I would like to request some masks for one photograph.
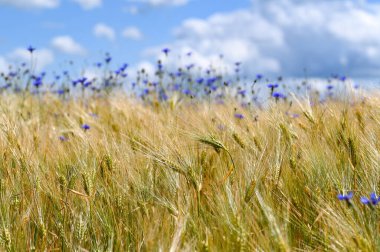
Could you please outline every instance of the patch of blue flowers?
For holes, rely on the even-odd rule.
[[[292,107],[291,93],[307,94],[311,97],[316,97],[316,102],[323,102],[327,99],[339,98],[339,85],[348,81],[347,77],[335,74],[330,76],[326,82],[325,90],[314,90],[311,83],[307,80],[287,86],[282,76],[278,77],[273,81],[259,72],[251,79],[244,77],[244,70],[248,67],[241,62],[235,62],[229,67],[233,70],[229,71],[210,65],[205,69],[195,63],[195,59],[192,52],[188,52],[184,55],[179,55],[187,60],[184,64],[177,68],[167,63],[171,57],[178,58],[170,48],[163,48],[153,71],[142,68],[137,70],[136,73],[131,73],[129,64],[125,62],[116,67],[113,58],[109,53],[105,54],[103,60],[93,63],[94,67],[101,73],[95,77],[73,74],[65,69],[60,73],[55,72],[51,74],[44,71],[36,72],[32,64],[25,62],[19,65],[11,67],[9,71],[0,73],[0,94],[15,93],[29,93],[40,97],[45,94],[55,95],[62,100],[82,98],[95,99],[117,93],[123,92],[127,95],[146,104],[168,103],[174,100],[202,100],[226,106],[225,99],[232,99],[240,104],[242,109],[248,109],[254,106],[259,109],[263,108],[268,101],[281,102],[287,107]],[[26,48],[32,58],[36,58],[38,49],[31,45]],[[241,113],[235,113],[231,115],[240,120],[246,117]],[[81,126],[84,131],[88,131],[90,126],[86,124]],[[296,120],[300,115],[288,117]],[[286,111],[287,115],[292,115],[291,111]],[[67,139],[60,138],[63,143]],[[224,56],[219,56],[221,62]],[[356,83],[355,88],[360,87]]]
[[[377,196],[375,192],[371,192],[369,197],[365,197],[365,196],[360,197],[360,202],[365,205],[374,206],[376,206],[380,201],[380,197]],[[351,204],[351,200],[353,199],[354,194],[353,192],[349,192],[345,194],[338,194],[337,197],[340,201],[344,201],[350,204]]]

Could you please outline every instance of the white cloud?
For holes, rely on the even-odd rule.
[[[0,56],[0,72],[8,72],[9,66],[9,64],[5,58]]]
[[[97,79],[101,79],[103,77],[104,73],[102,69],[91,67],[93,68],[87,68],[83,70],[82,76],[85,77],[90,80]]]
[[[145,72],[145,73],[149,75],[150,76],[154,76],[155,72],[155,67],[151,62],[147,61],[143,61],[138,64],[127,69],[128,74],[131,79],[133,80],[137,78],[137,72],[142,70],[143,68]]]
[[[6,5],[15,7],[20,8],[53,8],[58,7],[58,6],[60,2],[59,0],[0,0],[0,5]]]
[[[97,37],[101,38],[105,38],[112,41],[115,40],[116,34],[115,36],[115,32],[113,28],[107,25],[102,23],[97,23],[99,24],[96,24],[93,30],[94,35]]]
[[[86,50],[78,43],[72,38],[69,36],[59,36],[52,39],[51,43],[53,47],[60,51],[68,54],[79,55],[84,55],[86,52]]]
[[[53,63],[54,61],[54,56],[53,52],[48,49],[41,48],[33,52],[33,56],[32,58],[30,52],[25,49],[26,48],[17,48],[7,56],[7,60],[8,60],[14,63],[27,62],[31,62],[29,61],[33,60],[33,64],[36,70],[39,71],[43,70],[45,67]]]
[[[309,75],[325,76],[334,73],[339,73],[351,75],[368,75],[376,72],[379,77],[380,72],[374,70],[380,68],[380,11],[380,5],[356,0],[325,1],[270,0],[266,1],[254,0],[252,8],[224,13],[214,14],[205,19],[187,19],[173,32],[177,39],[172,43],[147,49],[145,53],[149,55],[154,50],[162,57],[161,48],[169,47],[172,55],[184,54],[188,50],[194,51],[193,59],[182,60],[183,64],[192,61],[201,65],[205,65],[207,61],[216,62],[219,54],[223,54],[225,63],[230,66],[236,61],[243,61],[243,69],[248,73],[255,74],[259,72],[270,74],[283,74],[297,76],[303,75],[305,67]],[[178,58],[172,56],[173,62],[178,62]]]
[[[130,2],[141,3],[150,4],[148,5],[155,6],[180,6],[185,5],[191,0],[130,0]]]
[[[75,2],[79,4],[83,9],[88,10],[96,8],[101,6],[102,4],[102,0],[72,0]]]
[[[137,40],[138,40],[142,39],[143,35],[141,31],[136,27],[127,27],[123,30],[122,35],[122,36],[128,39]]]

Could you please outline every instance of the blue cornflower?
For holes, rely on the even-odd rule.
[[[42,78],[41,77],[37,77],[34,81],[33,84],[36,88],[40,87],[43,83],[42,82]]]
[[[108,56],[105,58],[105,62],[108,64],[111,62],[112,58],[113,57]]]
[[[183,89],[183,94],[187,95],[188,96],[192,95],[192,93],[190,89],[185,89],[184,91]]]
[[[128,67],[129,65],[126,63],[124,63],[120,68],[121,71],[125,71]]]
[[[347,77],[346,76],[342,76],[341,78],[340,76],[340,80],[344,82],[345,80],[346,82]]]
[[[61,135],[60,137],[59,135],[59,140],[62,142],[68,141],[68,138],[64,137],[66,136]]]
[[[270,83],[272,84],[268,84],[267,87],[272,89],[277,88],[280,86],[276,83]]]
[[[163,70],[163,66],[160,62],[157,66],[158,66],[158,70],[161,71]]]
[[[31,54],[37,49],[31,46],[30,45],[27,49]]]
[[[346,194],[339,194],[338,193],[337,198],[342,201],[344,200],[347,201],[351,200],[353,196],[353,192],[350,192]]]
[[[77,82],[82,84],[82,85],[86,82],[87,78],[85,77],[78,79]]]
[[[9,83],[5,84],[5,85],[0,88],[2,89],[7,89],[11,87],[12,85]]]
[[[242,96],[245,96],[247,91],[245,90],[241,90],[237,92],[239,93],[238,94]]]
[[[379,203],[380,199],[380,197],[377,197],[374,191],[370,194],[370,198],[362,197],[361,198],[361,202],[366,205],[377,205]]]
[[[178,91],[181,87],[181,85],[177,83],[178,84],[174,84],[172,90],[174,91]]]
[[[328,85],[327,88],[328,90],[332,90],[334,88],[333,85]]]
[[[7,75],[10,77],[12,77],[12,78],[17,76],[17,72],[11,72]]]
[[[272,98],[273,97],[277,99],[278,99],[282,98],[285,99],[287,97],[285,95],[279,92],[275,92],[272,94]]]
[[[294,114],[293,113],[291,117],[294,118],[299,118],[301,116],[299,114],[295,113]]]
[[[205,81],[204,80],[203,78],[199,78],[195,81],[199,84],[201,84]]]
[[[244,115],[239,113],[235,113],[234,116],[235,118],[239,119],[243,119],[244,117]]]
[[[80,127],[85,131],[86,131],[90,129],[90,126],[88,124],[84,124]]]
[[[146,87],[143,91],[143,95],[142,93],[143,97],[144,95],[148,95],[150,92],[151,91],[147,88]]]
[[[208,79],[207,80],[207,85],[210,86],[215,82],[217,81],[217,78],[213,77]]]
[[[159,97],[160,101],[167,101],[168,99],[169,98],[164,89],[160,89],[159,93]]]
[[[84,83],[83,86],[85,88],[90,87],[88,86],[92,85],[92,82],[90,81],[88,81]]]
[[[57,94],[60,95],[64,95],[66,91],[63,89],[59,89],[58,91],[57,89]]]
[[[186,67],[188,71],[194,67],[196,65],[192,64],[187,65]]]
[[[161,50],[163,51],[162,52],[167,56],[170,51],[170,49],[169,48],[165,48]]]
[[[257,80],[259,80],[263,78],[263,75],[261,74],[257,74],[256,77]]]
[[[219,87],[215,85],[211,85],[210,88],[212,91],[216,91],[218,88]]]

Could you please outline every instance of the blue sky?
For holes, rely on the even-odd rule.
[[[101,60],[106,52],[110,52],[114,59],[113,64],[129,63],[137,68],[151,69],[156,59],[162,58],[161,48],[168,47],[172,49],[172,59],[164,59],[166,64],[176,67],[190,63],[194,63],[203,67],[213,64],[230,71],[234,62],[242,60],[244,73],[249,76],[260,72],[270,75],[301,76],[305,74],[322,77],[335,73],[363,77],[380,77],[380,9],[378,1],[348,0],[325,1],[273,0],[102,0],[0,0],[0,13],[2,21],[0,25],[0,69],[4,69],[7,64],[29,60],[25,48],[31,44],[38,49],[36,53],[38,69],[60,70],[68,67],[67,61],[74,60],[78,72],[84,69],[90,73],[94,62]],[[195,54],[192,59],[178,59],[178,55],[183,55],[190,50]],[[224,55],[223,63],[219,58],[220,53]]]

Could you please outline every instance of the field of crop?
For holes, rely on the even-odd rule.
[[[239,252],[380,251],[380,0],[321,0],[315,1],[281,0],[0,0],[0,176],[0,252]]]
[[[361,89],[344,76],[332,76],[317,87],[306,79],[299,83],[286,81],[279,77],[273,82],[259,73],[251,82],[240,77],[240,61],[234,64],[234,75],[226,74],[216,68],[200,69],[191,64],[172,72],[160,59],[153,74],[141,68],[134,79],[128,76],[128,63],[113,70],[112,57],[107,54],[103,62],[95,64],[104,74],[94,78],[64,72],[52,76],[44,72],[36,73],[33,66],[35,48],[28,47],[32,61],[12,68],[0,76],[0,216],[0,244],[3,251],[289,251],[332,250],[375,251],[380,249],[378,195],[380,188],[380,100],[372,93]],[[164,57],[168,57],[170,49],[162,49]]]
[[[0,234],[2,250],[11,251],[253,251],[335,250],[373,251],[380,250],[378,197],[369,193],[380,191],[380,141],[380,101],[372,96],[347,95],[346,99],[330,99],[321,103],[294,99],[291,107],[288,101],[274,99],[268,102],[265,108],[242,106],[233,99],[226,99],[223,104],[185,99],[174,102],[148,104],[121,94],[92,98],[62,99],[54,95],[9,94],[1,96],[0,139]]]

